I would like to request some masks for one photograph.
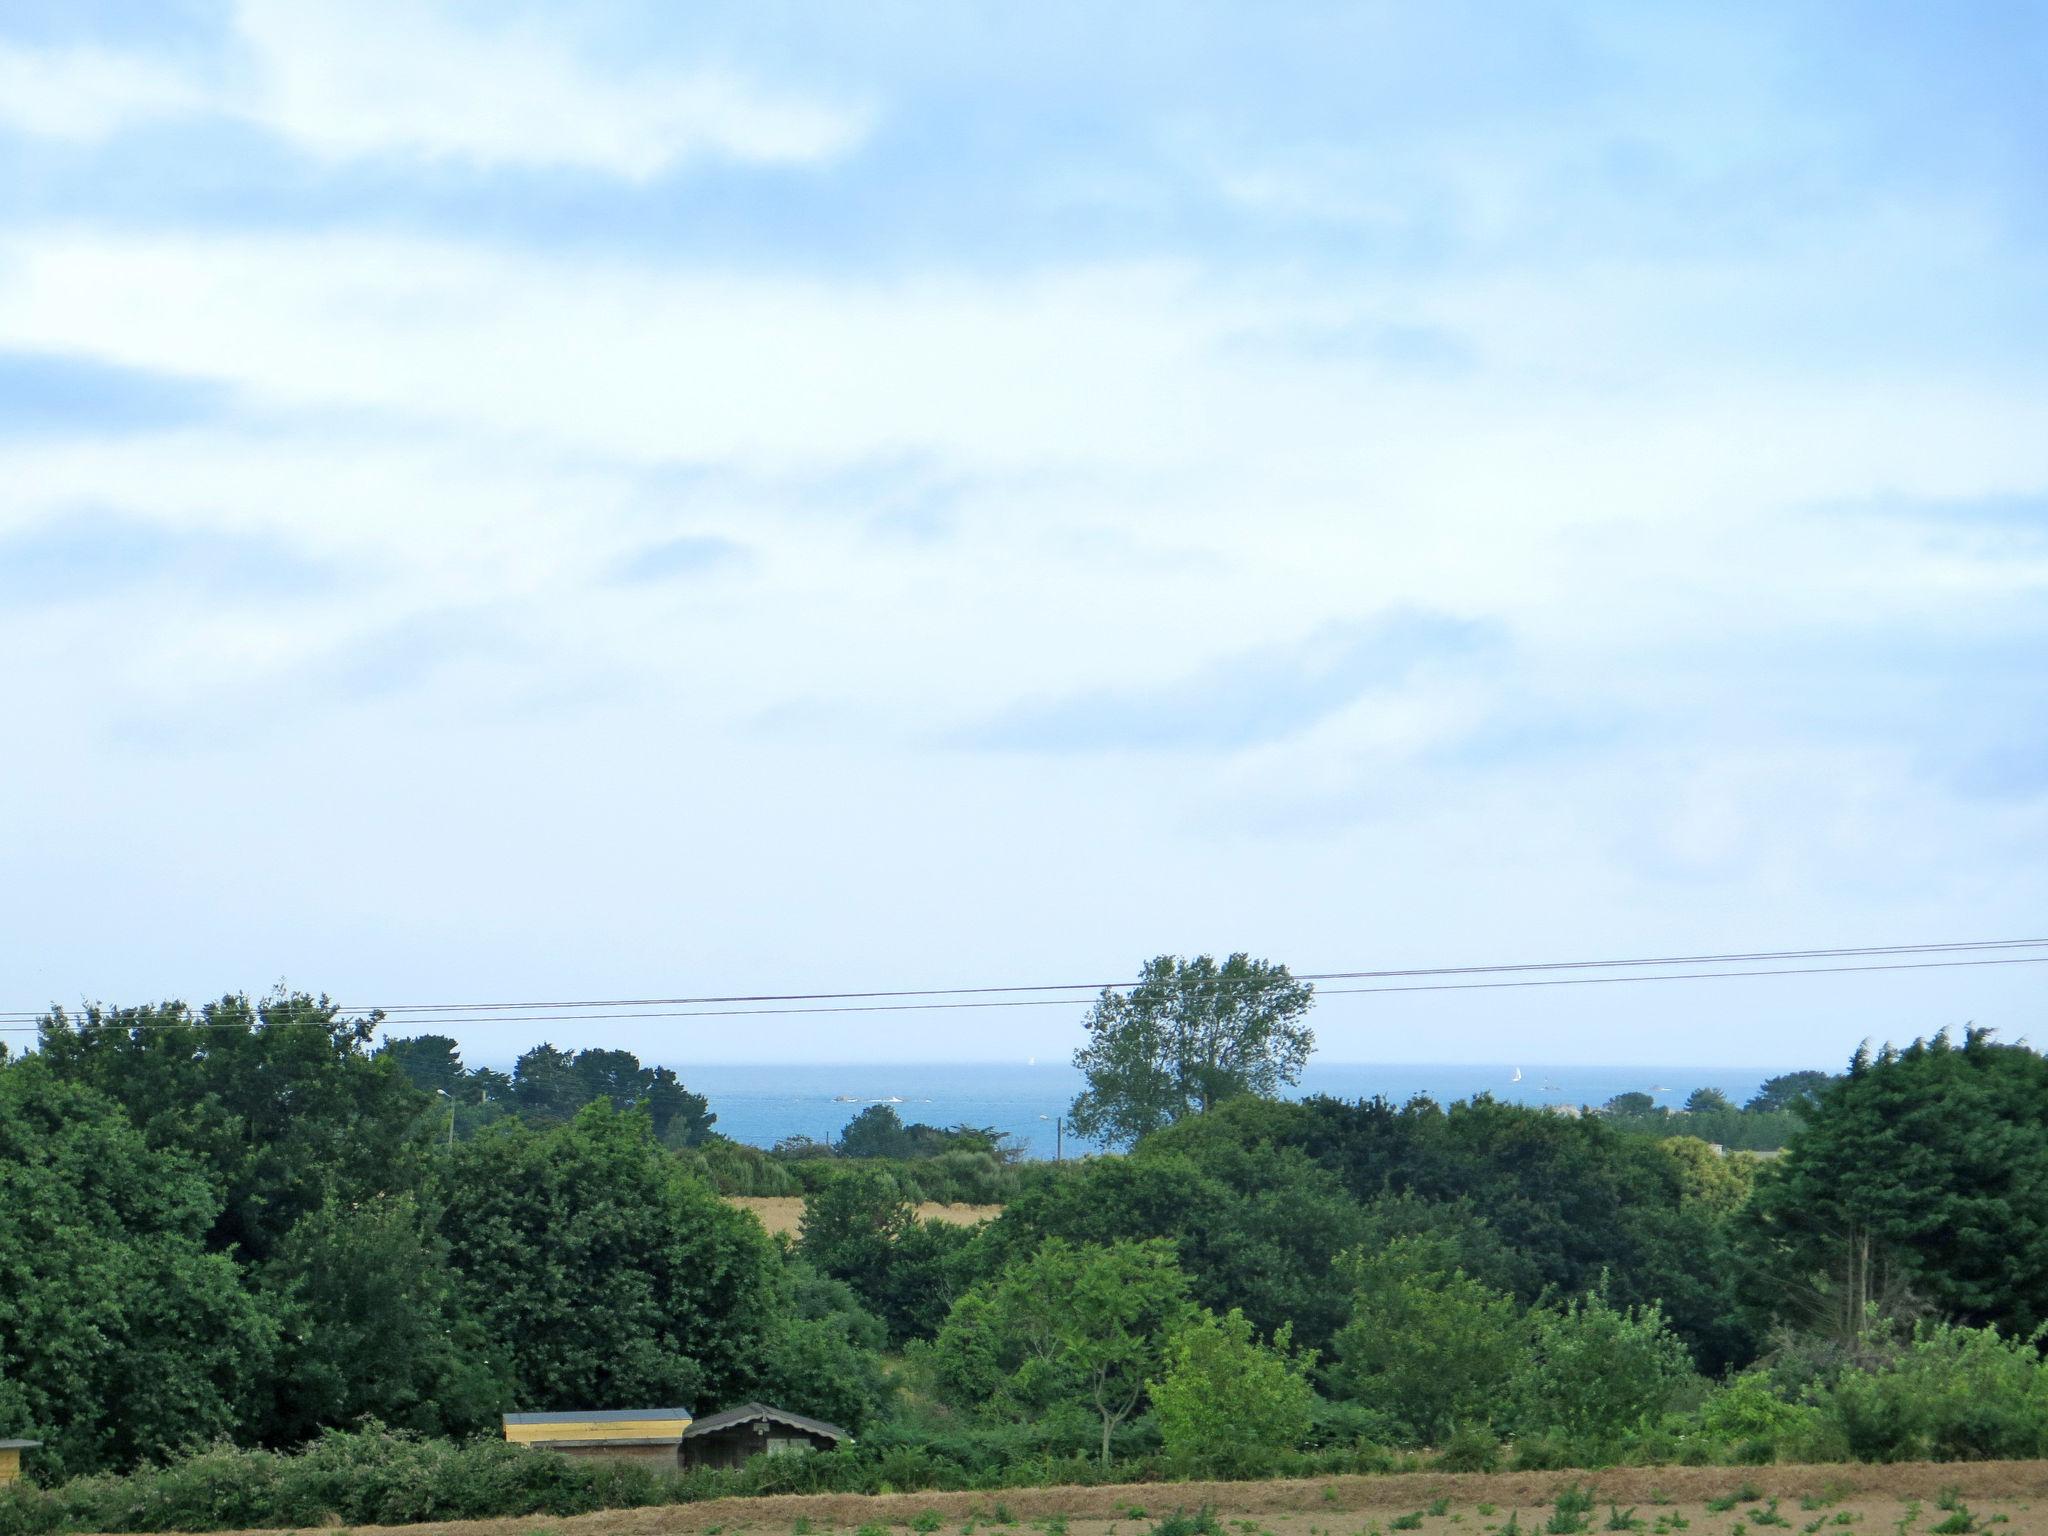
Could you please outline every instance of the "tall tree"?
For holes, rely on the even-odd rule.
[[[1302,1021],[1313,1003],[1313,986],[1293,980],[1286,967],[1236,953],[1220,964],[1207,955],[1190,960],[1164,955],[1147,962],[1137,985],[1124,992],[1105,989],[1083,1022],[1090,1039],[1073,1057],[1088,1083],[1071,1108],[1073,1126],[1081,1136],[1123,1145],[1230,1096],[1248,1093],[1271,1095],[1296,1082],[1313,1047],[1313,1033]]]
[[[667,1067],[656,1067],[647,1072],[643,1099],[651,1118],[656,1138],[665,1145],[690,1147],[699,1146],[710,1136],[717,1119],[704,1095],[689,1091],[674,1071]]]
[[[435,1033],[403,1038],[387,1038],[375,1055],[393,1061],[410,1082],[424,1093],[454,1096],[461,1092],[468,1076],[460,1054],[459,1043],[451,1037]]]
[[[515,1063],[510,1090],[519,1115],[540,1124],[559,1124],[571,1118],[589,1098],[586,1081],[578,1071],[574,1055],[545,1042],[524,1052]]]
[[[1839,1079],[1833,1074],[1817,1070],[1802,1070],[1773,1077],[1765,1081],[1743,1108],[1750,1113],[1791,1111],[1803,1114],[1809,1113],[1824,1092]]]
[[[112,1100],[60,1077],[39,1054],[0,1066],[0,1435],[25,1435],[46,1441],[41,1470],[62,1474],[116,1468],[243,1431],[276,1338],[272,1321],[245,1290],[228,1255],[207,1252],[206,1237],[220,1210],[220,1194],[205,1173],[176,1151],[152,1148]]]
[[[215,1250],[233,1250],[244,1263],[265,1262],[297,1221],[331,1197],[350,1201],[423,1186],[435,1132],[426,1101],[392,1060],[373,1059],[370,1049],[377,1017],[344,1018],[332,1002],[302,994],[274,994],[255,1003],[236,994],[194,1011],[181,1003],[113,1010],[88,1009],[76,1019],[56,1010],[43,1021],[41,1057],[56,1076],[90,1086],[118,1101],[152,1146],[179,1150],[209,1172],[224,1196],[209,1238]]]
[[[511,1405],[507,1362],[495,1355],[481,1328],[460,1310],[444,1241],[433,1228],[431,1214],[409,1195],[395,1195],[348,1203],[330,1202],[300,1219],[260,1278],[281,1328],[272,1405],[260,1426],[264,1440],[286,1446],[310,1439],[321,1429],[373,1417],[388,1425],[425,1434],[469,1435],[492,1424]]]
[[[519,1405],[534,1409],[729,1400],[755,1387],[776,1302],[777,1253],[756,1219],[724,1202],[655,1142],[645,1112],[618,1113],[602,1102],[586,1106],[570,1124],[542,1131],[509,1122],[488,1128],[454,1152],[443,1224],[465,1311],[480,1320],[493,1355],[508,1362]]]
[[[1845,1079],[1823,1092],[1784,1154],[1763,1171],[1753,1205],[1756,1272],[1782,1278],[1778,1305],[1851,1339],[1863,1329],[1867,1308],[1914,1297],[1955,1319],[2026,1335],[2048,1321],[2048,1060],[2025,1046],[1997,1044],[1988,1030],[1972,1028],[1957,1043],[1946,1033],[1899,1050],[1859,1051]]]

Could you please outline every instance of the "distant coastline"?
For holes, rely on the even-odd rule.
[[[707,1095],[722,1135],[764,1147],[791,1135],[828,1140],[868,1103],[889,1103],[906,1122],[985,1125],[1001,1130],[1033,1157],[1052,1157],[1061,1146],[1057,1125],[1081,1085],[1081,1076],[1065,1063],[903,1063],[699,1064],[667,1060],[691,1090]],[[1676,1107],[1696,1088],[1716,1088],[1740,1105],[1778,1068],[1544,1064],[1540,1062],[1426,1065],[1311,1061],[1295,1096],[1327,1095],[1349,1099],[1382,1096],[1398,1104],[1422,1094],[1444,1103],[1486,1093],[1505,1101],[1537,1105],[1597,1106],[1624,1092],[1652,1092],[1658,1104]],[[1092,1149],[1068,1135],[1063,1148],[1070,1155]]]

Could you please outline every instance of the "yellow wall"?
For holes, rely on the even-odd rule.
[[[5,1484],[17,1480],[20,1474],[20,1451],[15,1449],[0,1450],[0,1484]]]
[[[539,1442],[679,1439],[691,1421],[687,1417],[643,1420],[591,1422],[579,1421],[531,1424],[508,1424],[503,1427],[507,1441],[523,1444]]]

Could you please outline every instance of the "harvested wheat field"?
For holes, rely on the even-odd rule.
[[[2048,1536],[2048,1461],[2025,1462],[1632,1469],[1589,1472],[1351,1476],[1291,1481],[1166,1483],[1020,1489],[1000,1492],[794,1495],[733,1499],[559,1518],[539,1516],[354,1529],[350,1536],[844,1536],[931,1532],[933,1536],[1131,1536],[1186,1536],[1533,1536],[1603,1536],[1607,1531],[1682,1536]]]
[[[727,1203],[754,1213],[770,1234],[783,1233],[796,1235],[804,1204],[802,1197],[756,1197],[726,1196]],[[925,1202],[915,1208],[919,1221],[939,1221],[956,1225],[967,1226],[993,1219],[1001,1214],[1003,1206]]]

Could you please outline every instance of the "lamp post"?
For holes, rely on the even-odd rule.
[[[437,1094],[448,1101],[449,1118],[448,1145],[452,1151],[455,1136],[456,1112],[456,1102],[453,1096],[444,1089],[436,1089]]]

